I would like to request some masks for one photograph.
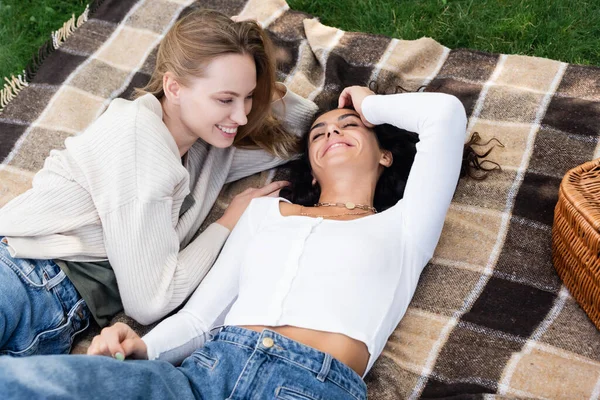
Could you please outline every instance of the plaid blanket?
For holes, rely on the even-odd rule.
[[[412,41],[344,31],[324,25],[307,14],[290,10],[284,0],[205,0],[200,4],[234,15],[253,15],[268,28],[278,49],[279,77],[293,90],[325,107],[345,85],[377,82],[379,88],[393,91],[397,84],[412,91],[425,84],[429,89],[454,94],[463,102],[469,116],[468,133],[479,132],[484,140],[497,136],[506,147],[495,149],[490,157],[503,167],[483,181],[460,180],[436,253],[424,271],[411,306],[366,379],[371,399],[430,398],[504,398],[598,399],[600,395],[600,334],[563,286],[551,263],[551,230],[559,183],[567,170],[599,155],[600,111],[600,69],[523,56],[492,54],[462,49],[451,50],[428,38]],[[51,148],[61,148],[66,137],[80,132],[101,113],[114,97],[130,95],[133,87],[143,85],[151,72],[155,46],[190,0],[106,0],[97,4],[90,17],[50,54],[26,88],[23,82],[13,86],[9,101],[0,116],[0,205],[27,189]],[[207,222],[215,221],[232,194],[247,186],[265,183],[281,172],[269,171],[225,188]],[[84,352],[93,330],[75,346],[74,352]]]

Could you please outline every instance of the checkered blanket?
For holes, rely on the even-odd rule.
[[[291,89],[325,107],[345,85],[377,82],[379,88],[393,92],[397,84],[412,91],[425,84],[431,90],[454,94],[463,102],[469,115],[468,132],[479,132],[484,140],[497,136],[506,147],[494,149],[490,157],[503,167],[483,181],[461,180],[448,214],[439,246],[423,274],[411,305],[367,379],[371,399],[430,398],[511,398],[596,399],[600,397],[600,334],[566,290],[554,270],[551,257],[551,228],[559,183],[567,170],[599,155],[598,138],[600,131],[600,70],[546,59],[449,49],[426,37],[413,42],[326,27],[310,15],[290,10],[284,0],[206,0],[201,4],[234,15],[252,15],[267,26],[278,49],[279,76]],[[95,11],[64,41],[54,40],[59,47],[50,54],[26,88],[24,79],[3,92],[4,100],[12,97],[0,115],[0,205],[27,189],[51,148],[61,148],[66,137],[80,132],[101,113],[114,97],[130,95],[133,87],[143,85],[151,72],[155,46],[190,0],[106,0],[96,4]],[[272,170],[226,188],[206,223],[215,220],[232,194],[247,185],[264,183],[277,175]],[[85,351],[91,332],[76,345],[75,352]]]

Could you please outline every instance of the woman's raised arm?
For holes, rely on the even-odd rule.
[[[361,105],[364,117],[372,124],[380,124],[387,123],[418,134],[419,140],[416,146],[417,151],[405,189],[400,210],[407,234],[427,257],[431,257],[439,239],[447,212],[459,178],[467,121],[465,110],[462,104],[455,96],[439,93],[405,93],[392,95],[373,95],[365,97]]]

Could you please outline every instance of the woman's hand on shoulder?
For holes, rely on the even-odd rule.
[[[345,88],[342,92],[339,97],[338,104],[338,108],[353,107],[358,113],[363,123],[367,127],[373,127],[374,125],[367,121],[362,111],[362,104],[365,98],[371,95],[376,94],[367,87],[359,86],[351,86]]]
[[[100,355],[109,356],[123,361],[127,357],[138,359],[147,359],[147,347],[145,343],[133,329],[124,323],[118,322],[112,326],[102,329],[101,333],[93,338],[92,342],[87,351],[87,355]]]
[[[249,188],[234,197],[225,211],[222,217],[218,220],[216,222],[232,231],[240,218],[248,206],[251,200],[255,198],[268,196],[273,197],[277,197],[281,188],[290,184],[286,181],[275,181],[261,188]]]

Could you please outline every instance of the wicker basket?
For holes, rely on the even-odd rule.
[[[584,310],[599,330],[600,328],[600,158],[579,166],[567,172],[560,185],[558,200],[555,210],[552,233],[554,265],[559,275],[573,296]]]

